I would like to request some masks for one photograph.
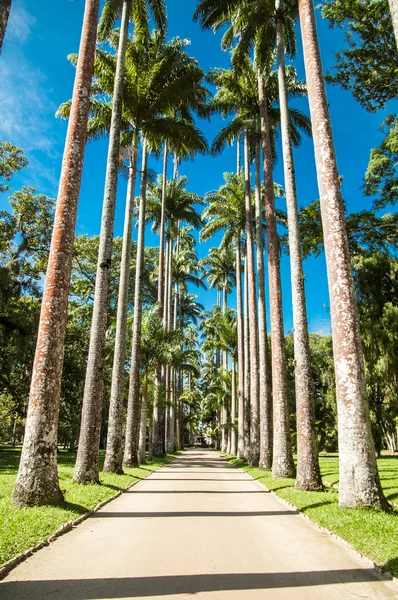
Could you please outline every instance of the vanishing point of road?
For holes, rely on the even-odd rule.
[[[199,600],[337,600],[363,598],[373,600],[398,599],[398,586],[396,582],[383,580],[366,562],[335,539],[319,530],[242,471],[232,466],[212,451],[190,450],[177,457],[174,461],[140,482],[71,531],[35,554],[11,572],[0,584],[0,600],[72,600],[149,599],[179,600],[193,597]]]

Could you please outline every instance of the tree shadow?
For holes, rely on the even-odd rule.
[[[148,597],[161,597],[173,595],[181,595],[188,596],[202,593],[240,591],[243,599],[245,591],[254,590],[280,589],[296,587],[325,586],[339,584],[375,583],[381,581],[375,569],[359,569],[350,569],[298,572],[250,573],[195,574],[121,578],[15,581],[5,581],[0,585],[2,600],[42,600],[47,597],[55,597],[59,600],[97,600]],[[370,585],[366,590],[371,594],[373,589]],[[343,591],[348,591],[346,586]]]
[[[290,516],[299,514],[299,510],[293,510],[279,511],[256,511],[252,512],[248,511],[231,511],[227,512],[217,511],[189,511],[183,512],[179,511],[173,512],[117,512],[107,512],[103,511],[97,512],[89,517],[97,519],[100,518],[188,518],[197,517],[201,518],[214,517],[261,517],[268,516],[272,517],[279,516]]]

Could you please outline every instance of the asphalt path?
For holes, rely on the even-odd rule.
[[[188,450],[172,462],[140,482],[71,531],[35,554],[11,572],[0,584],[0,599],[5,600],[45,600],[175,599],[194,598],[201,600],[335,600],[365,598],[373,600],[398,599],[398,586],[396,582],[383,580],[375,569],[341,543],[313,526],[303,517],[288,507],[247,474],[231,465],[214,452],[203,450]]]

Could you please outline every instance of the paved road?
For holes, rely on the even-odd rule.
[[[321,600],[367,598],[373,600],[398,598],[397,583],[379,580],[374,570],[335,540],[316,530],[304,518],[292,511],[246,474],[225,462],[213,451],[189,451],[138,484],[76,528],[30,558],[14,570],[0,585],[0,600],[88,600],[158,598],[168,600],[194,597],[200,600]]]

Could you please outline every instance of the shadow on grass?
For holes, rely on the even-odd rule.
[[[302,512],[305,512],[309,510],[318,508],[322,506],[335,504],[334,502],[330,501],[322,501],[324,502],[320,502],[309,504],[306,506],[301,507],[298,509]]]
[[[90,508],[75,503],[69,502],[64,502],[63,504],[59,505],[59,508],[69,511],[75,512],[79,514],[83,514],[87,513],[90,509]]]
[[[394,558],[389,560],[389,561],[382,565],[382,569],[391,573],[396,577],[398,574],[398,556]]]

